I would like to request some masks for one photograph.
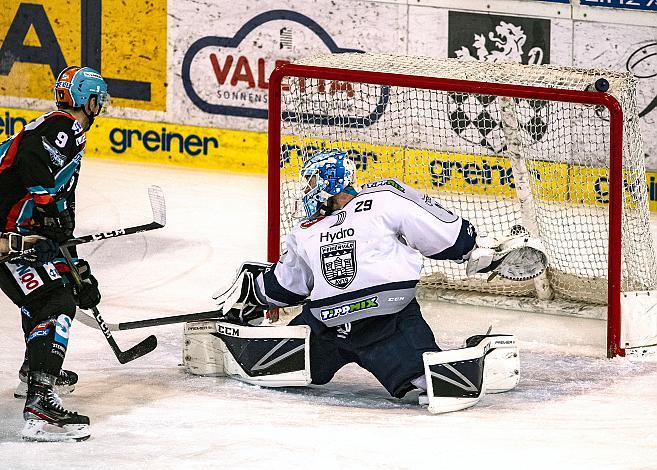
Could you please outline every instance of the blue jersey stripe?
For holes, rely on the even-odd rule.
[[[19,233],[24,234],[32,234],[31,230],[27,228],[23,227],[28,219],[32,218],[33,210],[35,205],[34,200],[28,199],[23,205],[16,220],[16,227]]]

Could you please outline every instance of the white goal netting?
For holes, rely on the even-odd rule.
[[[346,71],[344,81],[288,77],[283,81],[281,124],[281,240],[301,216],[296,210],[298,172],[303,161],[322,148],[338,148],[350,154],[359,168],[359,183],[395,177],[431,195],[443,205],[473,222],[479,233],[504,237],[515,224],[523,225],[543,240],[550,263],[545,279],[520,283],[496,279],[488,283],[486,275],[468,279],[463,265],[426,259],[422,281],[425,285],[515,296],[531,296],[552,291],[556,297],[598,304],[607,303],[607,282],[609,225],[608,192],[610,147],[609,114],[605,107],[575,103],[509,98],[487,94],[484,88],[481,94],[370,84],[351,79]],[[656,265],[650,232],[644,161],[635,102],[635,80],[628,74],[597,70],[414,57],[362,54],[334,54],[305,59],[298,64],[350,71],[366,71],[562,89],[584,90],[602,76],[610,83],[609,92],[620,102],[625,116],[623,146],[622,291],[654,288]]]

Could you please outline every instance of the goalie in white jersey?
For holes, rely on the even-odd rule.
[[[301,172],[304,188],[303,203],[307,219],[293,228],[286,239],[286,251],[275,265],[245,264],[232,288],[217,298],[225,313],[239,312],[243,321],[265,309],[303,304],[303,310],[288,325],[310,325],[310,374],[313,384],[326,384],[342,366],[353,362],[371,372],[393,397],[401,397],[414,388],[426,389],[424,353],[439,352],[433,333],[421,314],[415,295],[423,263],[423,257],[469,263],[467,272],[488,272],[512,261],[514,257],[501,255],[494,250],[477,248],[475,228],[470,222],[440,205],[433,199],[394,179],[377,180],[358,188],[355,179],[356,167],[343,151],[332,150],[318,153],[305,163]],[[478,401],[482,386],[475,387]],[[480,370],[483,375],[483,356]]]

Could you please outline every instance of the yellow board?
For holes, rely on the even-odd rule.
[[[260,174],[267,173],[267,135],[263,133],[103,117],[99,117],[87,137],[86,156],[138,162],[167,163],[183,166]],[[282,178],[296,181],[302,160],[323,148],[339,148],[345,150],[358,165],[360,182],[393,177],[422,188],[432,187],[437,190],[476,194],[515,197],[515,186],[509,160],[503,157],[456,154],[420,149],[341,141],[330,142],[317,139],[302,140],[283,136],[281,154],[283,159]],[[533,191],[543,199],[604,206],[608,204],[608,170],[544,161],[528,162],[528,170],[533,173]],[[40,116],[39,112],[0,107],[0,141],[19,131],[25,123]],[[641,184],[624,181],[625,204],[631,207],[635,203],[637,191],[648,190],[650,210],[657,211],[657,172],[647,172],[645,183]]]
[[[124,81],[116,82],[108,81],[113,106],[166,111],[167,0],[151,0],[147,2],[126,2],[122,0],[102,0],[102,10],[96,8],[96,2],[90,2],[83,26],[81,6],[84,2],[77,0],[48,1],[44,0],[4,2],[0,22],[0,42],[5,53],[0,62],[0,95],[23,98],[52,99],[52,89],[56,76],[64,65],[86,65],[98,68],[94,62],[100,63],[101,73],[105,78]],[[83,57],[92,63],[81,64]],[[20,58],[24,56],[30,56],[29,62]],[[99,58],[95,52],[98,47],[100,51]]]
[[[504,157],[448,153],[424,149],[409,148],[345,141],[331,141],[319,138],[302,139],[284,136],[281,154],[284,161],[282,172],[283,178],[290,180],[296,179],[303,160],[319,150],[336,148],[347,152],[357,164],[359,182],[365,182],[383,178],[395,177],[413,186],[460,193],[499,196],[515,198],[515,185],[510,160]],[[590,204],[604,206],[608,205],[608,169],[586,167],[564,163],[545,161],[528,161],[528,171],[532,173],[532,192],[543,200],[558,201],[568,201],[579,204]],[[638,191],[646,190],[646,186],[628,181],[628,174],[624,174],[624,193],[626,206],[635,207]],[[657,211],[657,172],[646,172],[646,181],[648,188],[650,211]]]
[[[267,136],[263,133],[180,125],[164,123],[110,118],[101,116],[97,118],[92,128],[87,134],[87,145],[84,157],[105,158],[127,161],[157,163],[169,163],[183,166],[253,173],[267,173]],[[0,141],[19,131],[25,123],[36,118],[43,113],[38,112],[6,108],[0,108]]]

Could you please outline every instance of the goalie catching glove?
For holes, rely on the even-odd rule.
[[[529,232],[522,226],[516,225],[511,230],[510,236],[501,240],[485,236],[477,236],[477,247],[472,251],[467,261],[466,274],[470,277],[478,273],[491,273],[490,280],[497,275],[504,278],[515,281],[522,281],[534,278],[543,273],[547,267],[547,259],[541,241],[530,236]]]
[[[244,262],[239,269],[235,278],[231,285],[224,291],[219,291],[213,295],[213,297],[226,320],[245,324],[253,320],[263,318],[265,310],[269,309],[267,303],[258,297],[255,285],[255,280],[258,275],[264,272],[273,265],[269,263],[249,262]]]

